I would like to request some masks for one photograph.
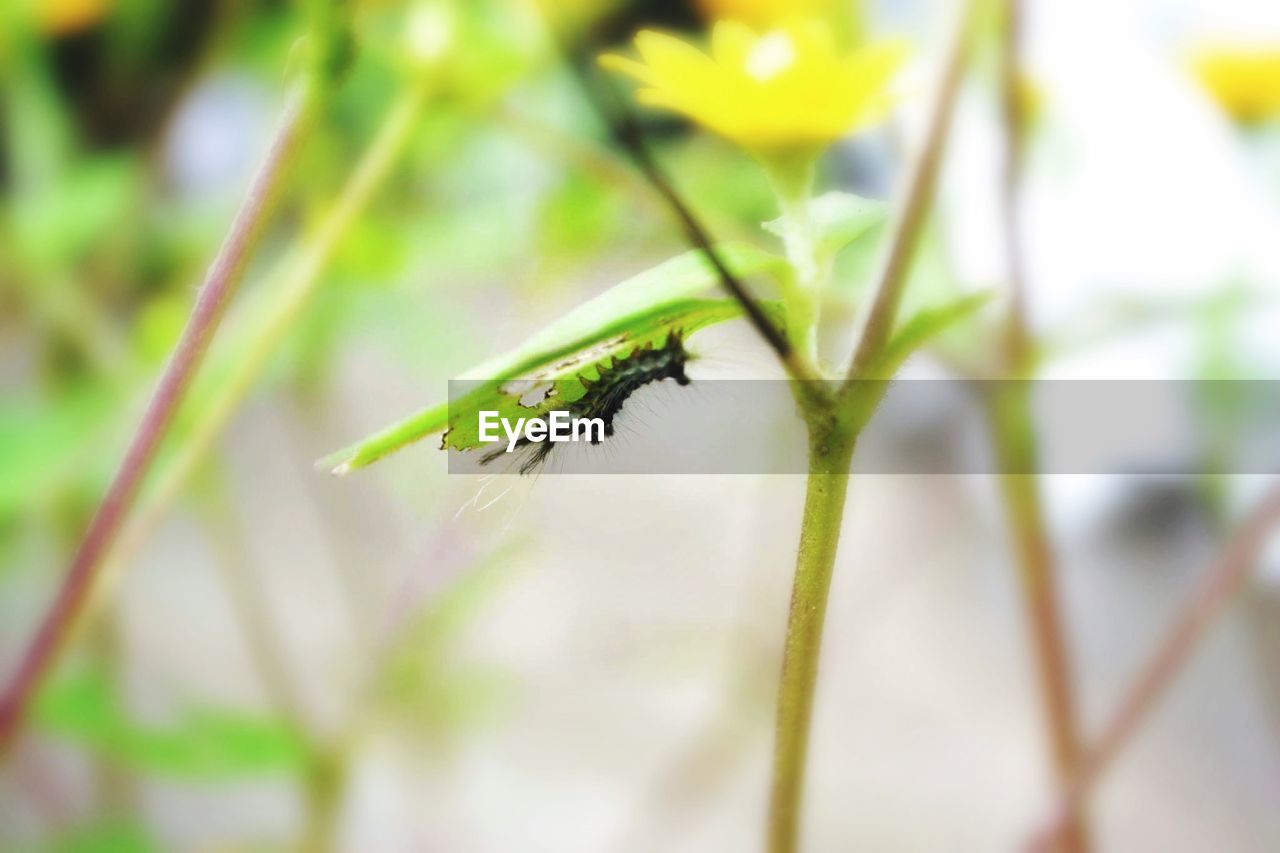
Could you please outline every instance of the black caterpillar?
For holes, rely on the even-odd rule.
[[[636,348],[626,356],[601,365],[597,380],[580,379],[585,391],[582,397],[567,406],[571,416],[582,418],[598,418],[603,421],[605,438],[614,436],[614,422],[629,397],[645,385],[671,378],[680,386],[687,386],[691,381],[684,370],[690,358],[679,332],[671,331],[661,347],[657,347],[652,341]],[[520,466],[520,474],[528,474],[540,468],[555,446],[550,440],[537,443],[535,448]],[[489,464],[507,453],[504,447],[482,456],[481,464]],[[533,443],[526,439],[521,439],[517,447],[526,447]],[[591,438],[591,444],[599,444],[598,438]]]

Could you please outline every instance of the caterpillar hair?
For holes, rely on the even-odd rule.
[[[652,341],[636,348],[626,356],[601,364],[596,380],[580,379],[585,391],[579,399],[568,405],[569,414],[579,418],[602,420],[605,439],[613,436],[615,420],[630,397],[641,388],[649,384],[669,379],[684,387],[690,383],[686,368],[690,357],[684,346],[683,336],[677,331],[671,331],[660,347]],[[534,449],[520,466],[520,473],[526,475],[540,469],[556,445],[549,441],[534,443],[522,438],[516,447],[525,447],[534,444]],[[505,455],[507,450],[500,448],[482,456],[481,464],[486,465]],[[599,444],[601,439],[593,437],[590,443]]]

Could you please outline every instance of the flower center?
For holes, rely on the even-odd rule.
[[[795,60],[794,46],[788,35],[782,32],[774,32],[760,39],[752,48],[746,60],[746,72],[752,77],[762,82],[776,77],[793,64]]]

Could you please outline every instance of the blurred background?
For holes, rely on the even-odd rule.
[[[0,848],[19,850],[281,849],[504,851],[758,850],[767,792],[774,695],[804,489],[803,477],[451,477],[433,439],[345,479],[316,472],[314,460],[446,394],[446,382],[616,282],[687,249],[663,208],[605,137],[542,25],[598,35],[569,45],[577,63],[653,24],[699,39],[708,19],[744,4],[581,0],[368,0],[354,5],[356,58],[305,147],[276,216],[109,564],[109,582],[33,705],[28,728],[0,765]],[[10,0],[0,19],[0,675],[13,672],[118,461],[297,76],[307,16],[285,0]],[[1271,379],[1280,369],[1280,7],[1269,0],[1029,0],[1025,5],[1023,93],[1029,121],[1022,217],[1030,308],[1050,378]],[[880,476],[853,483],[825,635],[804,826],[806,850],[1008,850],[1019,846],[1049,803],[1050,779],[1026,626],[993,478]],[[1280,848],[1280,553],[1274,549],[1101,786],[1092,813],[1101,850],[1262,851]],[[1166,478],[1053,476],[1042,479],[1085,731],[1107,715],[1165,625],[1265,483],[1262,477]],[[980,48],[960,98],[934,218],[914,269],[922,287],[999,288],[1005,276],[998,209],[1003,151],[994,46]],[[822,163],[820,185],[890,200],[921,122],[953,5],[942,0],[869,0],[848,11],[863,32],[910,40],[909,96],[888,126],[833,149]],[[673,118],[644,114],[668,171],[718,237],[768,244],[759,224],[778,215],[765,176],[746,154]],[[694,340],[717,369],[750,377],[774,370],[748,329],[728,327]],[[880,241],[875,235],[850,251],[837,274],[837,298],[856,308]],[[378,176],[368,188],[349,185],[358,167]],[[908,372],[937,374],[926,354]]]

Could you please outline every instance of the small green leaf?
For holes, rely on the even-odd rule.
[[[989,290],[966,295],[947,303],[920,310],[897,330],[884,350],[866,372],[866,379],[890,379],[911,355],[947,328],[975,313],[989,302],[993,295]]]
[[[52,264],[81,255],[99,242],[124,220],[132,195],[137,193],[139,165],[134,158],[118,155],[104,155],[82,161],[62,175],[58,182],[44,188],[42,192],[21,197],[17,201],[19,215],[14,220],[14,230],[27,257],[41,263]]]
[[[687,334],[740,315],[740,306],[733,300],[703,297],[718,284],[718,276],[701,251],[690,251],[631,278],[567,314],[512,351],[470,370],[462,378],[475,384],[463,397],[425,409],[320,462],[320,466],[339,474],[365,466],[425,436],[448,429],[444,446],[464,450],[478,445],[476,413],[484,409],[535,417],[550,407],[572,402],[585,392],[580,378],[595,378],[602,363],[626,355],[639,346],[662,340],[673,330]],[[782,268],[782,259],[746,244],[732,244],[718,247],[721,258],[737,275],[745,277]],[[556,390],[539,404],[521,405],[523,390],[513,387],[512,380],[527,380]]]

